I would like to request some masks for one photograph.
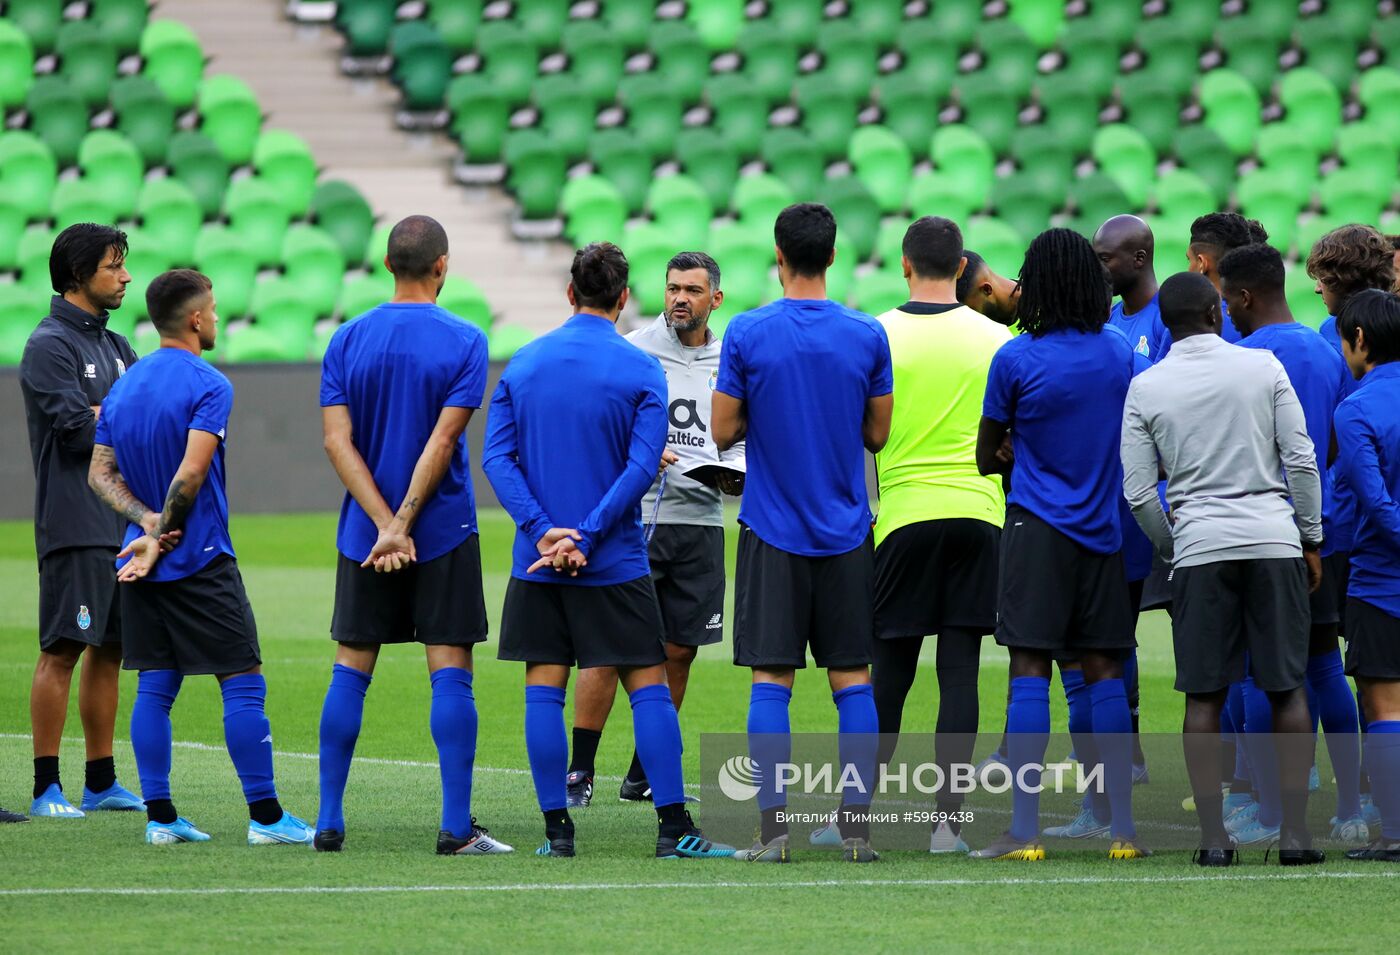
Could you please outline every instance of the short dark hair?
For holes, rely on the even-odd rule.
[[[577,307],[610,310],[614,309],[628,284],[629,268],[627,260],[620,248],[609,242],[591,243],[576,251],[571,267],[571,281]]]
[[[774,228],[775,242],[793,273],[803,276],[821,276],[828,267],[835,247],[836,223],[834,216],[826,206],[818,203],[800,203],[786,207],[777,217]]]
[[[1400,251],[1400,234],[1392,234],[1386,236],[1387,241],[1391,244],[1392,249],[1395,251]]]
[[[976,278],[985,265],[985,261],[979,254],[972,250],[964,248],[961,254],[967,261],[962,274],[957,281],[955,289],[955,296],[959,302],[965,304],[976,282]]]
[[[1215,247],[1224,252],[1247,245],[1266,242],[1268,238],[1268,232],[1261,223],[1238,214],[1214,212],[1199,217],[1192,222],[1189,245],[1206,245]]]
[[[1204,322],[1211,309],[1219,307],[1220,299],[1219,292],[1206,276],[1190,272],[1180,272],[1169,277],[1160,285],[1158,301],[1162,323],[1170,329]]]
[[[720,291],[721,275],[719,266],[711,256],[703,252],[690,251],[678,253],[670,259],[667,265],[667,273],[673,270],[684,271],[703,269],[707,272],[710,292]]]
[[[1234,286],[1249,289],[1257,294],[1267,291],[1282,291],[1285,284],[1285,268],[1281,254],[1274,248],[1266,243],[1255,243],[1231,250],[1222,257],[1217,266],[1220,277]]]
[[[1107,322],[1112,302],[1112,294],[1108,275],[1088,239],[1076,231],[1063,228],[1052,228],[1039,234],[1028,247],[1020,274],[1021,291],[1016,310],[1018,324],[1024,332],[1037,336],[1061,329],[1099,332]]]
[[[49,265],[52,288],[59,295],[76,290],[94,276],[103,258],[109,250],[113,250],[119,259],[124,259],[127,253],[127,235],[119,229],[95,223],[77,223],[66,228],[55,238],[51,250]]]
[[[443,227],[433,218],[422,215],[413,215],[402,220],[393,227],[388,238],[387,252],[390,269],[396,277],[412,280],[422,279],[428,277],[438,259],[448,253],[448,237]]]
[[[1364,289],[1391,290],[1395,282],[1394,251],[1384,235],[1369,225],[1349,224],[1340,227],[1324,235],[1314,243],[1307,259],[1306,269],[1309,276],[1326,283],[1339,292],[1342,300]]]
[[[188,307],[195,299],[210,294],[213,282],[205,275],[193,269],[174,269],[163,273],[150,282],[146,292],[147,311],[154,325],[161,331],[169,331],[186,314]]]
[[[963,236],[957,224],[946,218],[934,216],[924,216],[911,224],[905,234],[902,244],[903,255],[908,259],[915,275],[931,279],[951,279],[956,275],[959,263],[963,255]]]
[[[1337,331],[1344,339],[1355,347],[1358,329],[1365,331],[1368,360],[1375,364],[1400,361],[1400,296],[1382,289],[1364,289],[1350,296],[1339,310],[1337,317]]]

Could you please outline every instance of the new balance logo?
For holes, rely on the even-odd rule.
[[[722,626],[722,613],[715,613],[708,622],[705,629],[720,629]]]

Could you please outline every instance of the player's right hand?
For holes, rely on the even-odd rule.
[[[370,553],[361,566],[365,568],[373,567],[376,573],[394,573],[406,568],[416,560],[416,547],[412,538],[409,534],[387,528],[381,531]]]
[[[537,549],[541,556],[551,555],[557,544],[564,540],[581,541],[581,536],[577,529],[570,528],[552,527],[536,542]]]
[[[1323,577],[1323,568],[1322,559],[1318,551],[1309,551],[1305,550],[1303,556],[1306,564],[1308,580],[1308,590],[1310,594],[1316,592],[1321,585]]]
[[[664,472],[667,468],[676,463],[680,460],[679,455],[668,449],[663,452],[658,468],[658,474]]]
[[[137,581],[147,576],[157,563],[162,553],[162,546],[159,540],[146,533],[135,539],[116,555],[119,560],[128,557],[132,558],[118,571],[118,581],[124,583]]]

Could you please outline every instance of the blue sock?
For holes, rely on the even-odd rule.
[[[147,801],[171,799],[170,780],[172,759],[172,731],[170,712],[182,684],[182,675],[174,670],[148,670],[139,672],[138,689],[130,720],[130,732],[143,799]]]
[[[1400,721],[1390,720],[1369,723],[1366,741],[1368,770],[1372,781],[1372,799],[1381,816],[1383,838],[1388,841],[1400,840]]]
[[[316,826],[318,830],[345,831],[343,800],[354,751],[361,727],[365,696],[372,680],[371,675],[347,666],[336,664],[324,700],[319,731],[319,774],[320,804]]]
[[[1245,738],[1254,786],[1259,795],[1260,808],[1258,818],[1261,825],[1268,827],[1280,826],[1282,821],[1282,808],[1277,753],[1272,736],[1273,730],[1272,709],[1266,694],[1255,686],[1253,679],[1249,677],[1244,681],[1243,696],[1245,711]]]
[[[1244,722],[1243,681],[1231,684],[1227,697],[1226,704],[1222,709],[1222,733],[1227,733],[1234,746],[1235,762],[1232,775],[1234,780],[1253,780],[1248,760],[1248,750],[1244,737]]]
[[[681,761],[682,741],[678,718],[668,687],[664,683],[640,688],[628,695],[633,714],[634,746],[653,792],[653,805],[658,808],[684,803],[685,796]]]
[[[786,805],[786,795],[779,787],[776,771],[776,764],[789,762],[791,758],[791,734],[789,716],[789,706],[792,694],[790,689],[774,683],[754,683],[751,687],[751,694],[747,720],[750,756],[755,765],[760,790],[757,797],[760,810],[774,809]]]
[[[458,839],[465,839],[471,832],[471,800],[478,727],[478,719],[472,687],[473,673],[461,667],[444,667],[433,672],[430,676],[432,690],[430,717],[430,731],[438,752],[442,792],[442,828]]]
[[[848,786],[842,793],[842,805],[866,807],[871,804],[874,792],[879,733],[878,719],[872,685],[849,686],[832,694],[838,713],[839,755],[843,775],[847,766],[853,766],[860,787]]]
[[[1093,734],[1103,765],[1108,800],[1111,806],[1112,836],[1121,839],[1134,839],[1136,834],[1132,813],[1132,725],[1125,683],[1120,679],[1106,679],[1090,685],[1088,691],[1091,701]]]
[[[1068,706],[1068,724],[1076,759],[1085,767],[1091,767],[1099,761],[1098,749],[1092,735],[1092,712],[1090,699],[1082,670],[1060,669],[1060,675]],[[1105,822],[1109,820],[1110,807],[1106,794],[1091,788],[1083,797],[1080,806],[1091,808],[1097,821]]]
[[[220,686],[224,705],[224,726],[226,745],[238,776],[247,802],[277,798],[273,767],[273,750],[270,724],[265,714],[266,680],[260,673],[235,676],[223,681]]]
[[[1360,814],[1360,754],[1359,717],[1354,696],[1344,674],[1343,659],[1340,650],[1308,658],[1307,683],[1316,693],[1317,707],[1314,711],[1320,719],[1337,783],[1337,819],[1345,820]]]
[[[1023,767],[1028,764],[1043,764],[1050,729],[1049,708],[1049,679],[1040,677],[1016,677],[1011,682],[1011,696],[1007,718],[1008,764],[1013,774],[1013,815],[1010,835],[1019,842],[1028,842],[1039,837],[1039,791],[1022,790],[1016,783]],[[1031,790],[1040,787],[1041,771],[1025,772],[1024,782]]]
[[[563,712],[566,695],[563,689],[547,686],[526,686],[525,735],[528,758],[541,812],[563,809],[567,806],[566,780],[568,763],[568,741]]]

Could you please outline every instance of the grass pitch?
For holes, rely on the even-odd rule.
[[[726,861],[653,861],[654,817],[647,808],[616,802],[613,792],[631,754],[630,713],[621,696],[599,750],[600,783],[593,807],[577,813],[579,859],[550,861],[531,855],[542,836],[524,750],[522,667],[494,661],[494,641],[477,648],[475,689],[481,719],[473,812],[518,851],[511,857],[439,858],[432,854],[439,813],[435,752],[428,733],[429,688],[421,648],[386,647],[371,689],[347,798],[348,848],[338,856],[285,847],[251,849],[244,843],[246,812],[223,744],[219,695],[214,679],[188,679],[173,713],[176,741],[172,786],[181,811],[215,837],[208,845],[145,847],[139,814],[94,814],[80,821],[39,820],[0,828],[0,938],[6,951],[85,950],[157,952],[211,949],[456,951],[461,950],[869,951],[948,950],[1124,951],[1208,946],[1236,951],[1350,951],[1374,946],[1400,885],[1397,868],[1344,862],[1336,851],[1322,868],[1300,873],[1265,864],[1259,851],[1228,872],[1200,872],[1181,851],[1127,864],[1071,853],[1029,866],[889,851],[878,865],[854,867],[817,852],[798,852],[795,866],[748,866]],[[289,810],[315,819],[317,719],[333,656],[328,632],[334,573],[334,515],[234,518],[233,536],[261,632],[281,795]],[[27,698],[36,648],[37,578],[29,523],[0,524],[0,806],[27,809],[31,782]],[[682,713],[688,779],[695,781],[701,732],[743,732],[748,675],[730,665],[727,646],[702,650]],[[1170,732],[1179,726],[1182,702],[1171,688],[1171,652],[1166,617],[1149,613],[1140,626],[1143,730]],[[510,523],[501,511],[481,514],[487,601],[495,626],[509,570]],[[820,670],[799,673],[792,711],[795,732],[833,730],[834,711]],[[1005,697],[1005,657],[989,639],[983,649],[983,729],[999,726]],[[932,733],[936,690],[930,655],[911,693],[904,729]],[[63,755],[64,786],[75,801],[81,790],[83,754],[75,688]],[[126,727],[136,677],[125,674],[116,755],[120,780],[138,788]],[[1066,714],[1054,690],[1055,726],[1063,730]]]

